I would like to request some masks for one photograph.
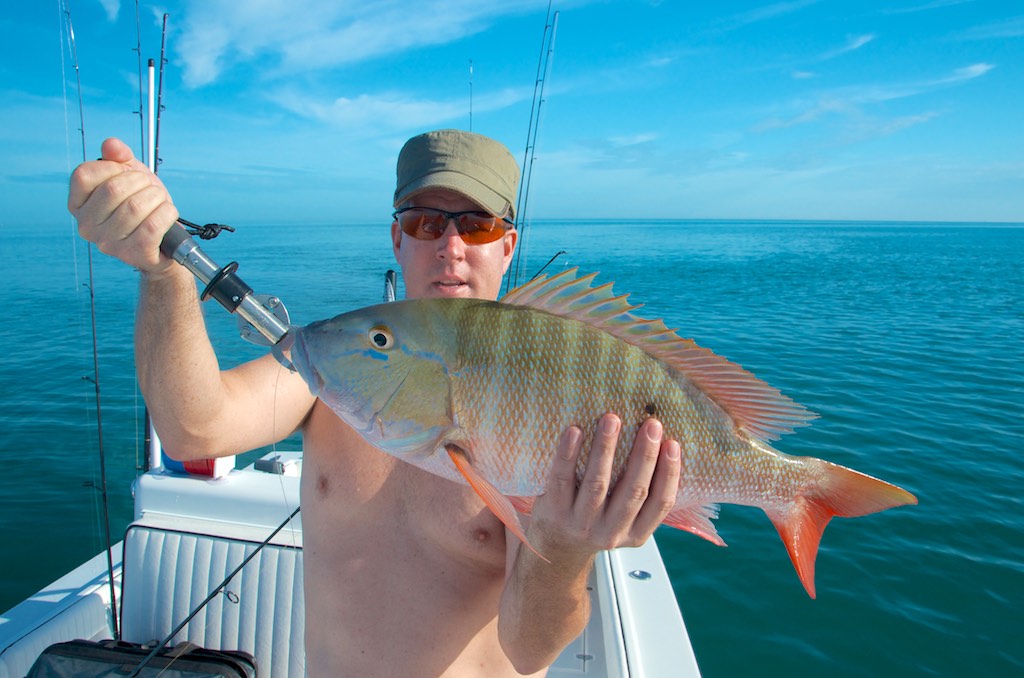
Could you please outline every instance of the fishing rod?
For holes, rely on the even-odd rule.
[[[154,133],[153,150],[153,158],[152,165],[154,173],[161,162],[159,155],[160,117],[164,107],[162,103],[164,67],[168,62],[166,58],[166,43],[167,23],[169,14],[165,13],[163,17],[160,57],[159,80],[159,84],[157,96],[156,117]]]
[[[520,224],[520,244],[517,249],[512,273],[506,280],[506,293],[513,287],[519,284],[523,254],[526,248],[527,225],[526,214],[538,133],[544,88],[549,73],[559,12],[555,11],[552,18],[552,4],[553,0],[549,0],[538,61],[537,72],[524,152],[522,189],[517,197],[516,216]]]
[[[144,135],[142,147],[151,149],[148,156],[146,164],[155,175],[158,171],[157,142],[159,135],[159,111],[154,119],[153,91],[154,87],[154,60],[149,59],[148,64],[149,124],[149,144]],[[143,448],[145,452],[145,460],[142,471],[147,471],[160,466],[162,462],[161,455],[162,445],[149,413],[148,407],[144,407],[144,423]],[[164,50],[167,26],[165,13],[162,31],[161,48],[161,60],[164,61]],[[162,100],[163,80],[163,63],[161,63],[160,78],[158,88],[158,100]],[[140,100],[142,95],[140,81]]]
[[[110,524],[106,466],[102,419],[102,405],[99,368],[95,297],[94,271],[91,242],[87,247],[88,283],[92,340],[93,366],[93,378],[85,378],[93,384],[96,401],[96,409],[100,484],[103,512],[103,525],[106,549],[108,580],[112,609],[117,610],[117,598],[114,582],[114,573]],[[58,8],[63,14],[69,47],[70,54],[76,78],[83,163],[87,159],[87,150],[80,68],[78,59],[71,14],[65,0],[58,0]],[[113,636],[116,640],[120,638],[117,614],[112,615]]]
[[[252,289],[237,276],[238,262],[233,262],[221,267],[198,246],[191,236],[196,235],[205,240],[214,237],[223,229],[234,231],[232,227],[219,224],[207,224],[203,227],[180,217],[164,236],[160,246],[161,252],[186,268],[206,286],[200,297],[203,302],[211,298],[219,302],[228,312],[240,316],[240,336],[254,344],[272,346],[272,352],[282,365],[292,369],[291,363],[283,356],[283,351],[291,346],[291,338],[288,334],[290,319],[286,308],[279,298],[268,295],[255,295]],[[156,175],[158,171],[158,143],[160,128],[160,114],[164,108],[162,100],[168,14],[163,15],[160,76],[157,99],[158,103],[154,106],[154,60],[149,59],[149,94],[150,146],[149,169]]]
[[[231,314],[238,313],[240,337],[255,344],[272,347],[272,352],[281,364],[292,370],[292,366],[282,352],[291,346],[291,337],[285,340],[290,320],[286,307],[277,297],[266,295],[255,295],[252,289],[237,276],[238,262],[232,262],[222,268],[206,254],[192,238],[195,234],[205,240],[214,237],[223,229],[234,231],[232,227],[219,224],[208,224],[202,226],[180,218],[163,237],[160,248],[163,253],[185,267],[206,286],[201,296],[202,302],[214,297]],[[149,59],[149,170],[158,174],[159,157],[158,146],[160,124],[160,114],[164,108],[162,100],[168,14],[164,13],[163,18],[160,77],[156,105],[154,105],[154,60]],[[144,444],[146,451],[146,470],[162,466],[160,439],[146,410]]]
[[[135,0],[136,42],[136,46],[132,49],[137,53],[138,61],[138,78],[139,82],[138,87],[139,99],[138,110],[135,112],[139,117],[141,149],[145,149],[146,143],[146,134],[144,117],[143,84],[143,73],[141,43],[140,9],[139,0]],[[140,159],[144,162],[146,161],[145,156],[140,153]]]

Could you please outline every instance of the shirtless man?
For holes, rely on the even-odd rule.
[[[371,447],[270,355],[222,372],[208,340],[192,274],[158,252],[160,240],[179,215],[165,187],[119,140],[109,139],[102,145],[102,159],[81,164],[71,177],[69,204],[82,236],[142,273],[135,341],[139,383],[166,452],[182,460],[230,455],[275,442],[302,428],[304,449],[302,486],[307,675],[312,676],[481,676],[544,675],[546,668],[585,627],[590,612],[586,579],[599,550],[643,544],[673,505],[679,476],[679,444],[662,439],[661,423],[651,418],[639,430],[626,472],[609,494],[611,461],[621,426],[615,414],[605,415],[597,425],[583,482],[577,484],[574,470],[582,433],[575,426],[562,435],[548,488],[536,502],[526,536],[551,562],[544,562],[511,535],[469,487],[434,476]],[[515,248],[514,209],[518,167],[505,146],[480,135],[446,130],[413,137],[400,153],[391,238],[409,297],[496,297]],[[483,212],[471,221],[495,227],[488,236],[461,235],[454,212]],[[443,210],[435,233],[416,218],[435,215]]]

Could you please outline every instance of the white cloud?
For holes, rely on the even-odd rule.
[[[788,128],[816,121],[828,114],[849,114],[859,112],[864,106],[920,95],[944,87],[966,82],[982,76],[996,67],[992,64],[978,63],[955,70],[946,76],[924,81],[889,84],[872,84],[840,88],[825,91],[810,99],[805,98],[791,102],[784,107],[798,112],[784,116],[774,116],[754,126],[754,131],[759,132],[775,129]]]
[[[841,47],[824,54],[819,58],[819,61],[829,60],[837,57],[857,50],[866,45],[874,40],[876,36],[873,34],[865,34],[863,35],[853,36],[849,37],[846,44]]]
[[[285,74],[345,65],[421,47],[447,43],[484,30],[502,16],[530,11],[543,11],[547,4],[541,0],[506,0],[501,3],[483,3],[473,0],[429,0],[413,4],[392,0],[369,0],[326,2],[319,0],[210,0],[190,5],[184,16],[181,43],[185,85],[196,88],[214,82],[230,63],[260,60],[265,64],[265,70]]]
[[[437,125],[465,119],[468,114],[467,101],[462,98],[443,100],[417,99],[403,93],[393,92],[324,98],[319,98],[298,92],[291,88],[284,88],[269,95],[270,99],[285,109],[303,117],[347,129],[360,129],[373,128],[378,131],[400,131],[421,127]],[[474,97],[474,111],[479,113],[499,110],[520,102],[532,95],[532,91],[511,89],[504,89],[499,91],[479,94]]]
[[[929,111],[924,113],[888,119],[862,119],[848,126],[842,139],[843,143],[849,143],[891,135],[914,126],[926,123],[940,114],[934,111]]]
[[[957,69],[948,77],[934,81],[934,84],[948,84],[960,82],[973,79],[981,76],[987,73],[995,67],[993,64],[981,63],[977,63],[969,66]]]
[[[107,19],[112,22],[116,20],[119,14],[120,0],[99,0],[100,4],[107,16]]]
[[[981,40],[1015,38],[1024,36],[1024,15],[997,22],[971,28],[958,35],[961,40]]]
[[[735,15],[725,21],[726,31],[770,19],[797,11],[811,5],[816,4],[819,0],[793,0],[788,2],[778,2]]]
[[[849,101],[841,98],[823,97],[813,102],[802,101],[791,104],[793,108],[801,109],[799,113],[785,118],[776,117],[765,120],[754,126],[753,131],[758,132],[763,132],[775,129],[789,128],[816,121],[825,115],[831,113],[851,112],[855,106]]]
[[[899,14],[914,13],[918,12],[944,8],[972,2],[976,0],[933,0],[933,1],[920,5],[909,7],[893,8],[883,9],[882,14]]]
[[[650,143],[658,139],[658,135],[651,133],[636,133],[626,136],[617,136],[608,138],[608,142],[614,146],[618,147],[633,146]]]

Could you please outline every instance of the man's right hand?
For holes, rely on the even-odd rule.
[[[79,235],[96,244],[102,252],[115,257],[145,273],[160,276],[172,270],[176,264],[161,253],[159,247],[165,233],[178,220],[178,213],[167,190],[158,177],[134,157],[129,147],[117,138],[110,138],[103,142],[100,160],[84,162],[76,168],[71,177],[68,204],[68,209],[77,220]]]

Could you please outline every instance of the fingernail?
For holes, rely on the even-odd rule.
[[[662,423],[656,419],[650,419],[647,424],[646,431],[647,437],[653,442],[657,442],[661,440],[663,429]]]
[[[565,433],[566,437],[565,458],[570,459],[574,458],[580,445],[581,435],[581,430],[575,427],[571,427]]]
[[[680,458],[681,451],[681,447],[677,441],[672,440],[668,442],[666,451],[666,455],[668,459],[674,461]]]
[[[612,434],[617,432],[619,427],[619,421],[617,417],[609,415],[605,415],[601,421],[600,427],[602,432],[608,434]]]

